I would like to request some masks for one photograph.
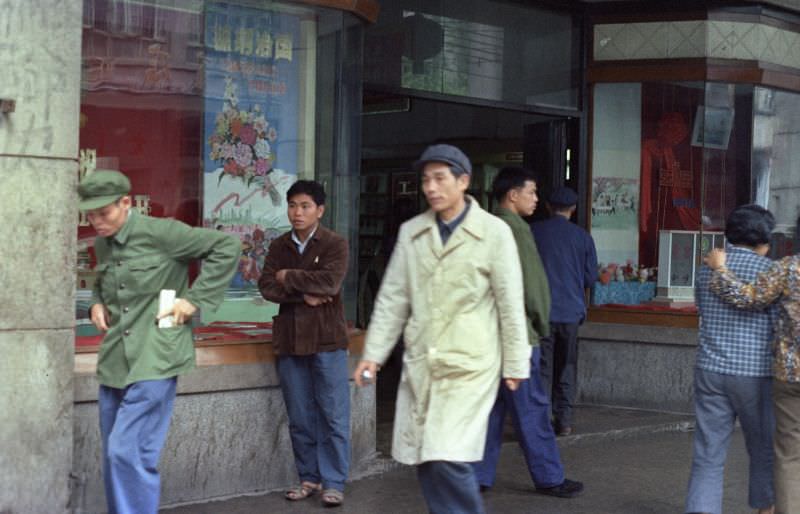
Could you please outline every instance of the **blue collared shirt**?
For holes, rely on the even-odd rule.
[[[299,253],[302,255],[306,247],[313,237],[316,231],[320,224],[317,224],[314,229],[302,243],[297,236],[296,232],[293,229],[291,232],[291,237],[293,242],[295,243]]]
[[[725,303],[708,289],[711,271],[707,266],[702,266],[697,278],[695,289],[695,300],[700,316],[699,342],[696,366],[704,370],[722,374],[742,376],[761,377],[772,376],[772,352],[773,324],[776,312],[774,307],[764,310],[754,311],[738,309]],[[749,249],[736,246],[727,246],[726,266],[743,282],[752,282],[759,272],[767,270],[773,262],[769,259],[761,256]]]
[[[459,215],[449,222],[444,222],[437,214],[436,219],[437,224],[442,241],[442,246],[446,245],[447,241],[466,216],[469,210],[471,203],[469,199],[466,199],[466,206]]]
[[[549,219],[532,224],[532,230],[548,279],[551,295],[550,323],[582,323],[586,314],[585,289],[592,287],[597,278],[597,259],[594,241],[587,231],[560,215],[554,215]]]

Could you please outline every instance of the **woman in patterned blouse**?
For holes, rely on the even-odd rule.
[[[759,274],[752,284],[743,283],[725,267],[725,252],[718,249],[711,251],[705,259],[706,264],[714,270],[709,288],[726,302],[743,309],[760,309],[777,302],[779,309],[779,315],[775,325],[773,400],[776,420],[775,459],[776,514],[789,514],[800,513],[800,254],[786,257],[774,263],[770,269]]]

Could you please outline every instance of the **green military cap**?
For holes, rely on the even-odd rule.
[[[97,169],[87,175],[80,183],[78,187],[78,193],[80,198],[79,205],[79,210],[86,211],[101,208],[114,202],[125,195],[129,194],[131,187],[129,179],[119,171],[113,170]]]

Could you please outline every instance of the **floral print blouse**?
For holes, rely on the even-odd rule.
[[[778,306],[778,318],[775,326],[774,375],[777,380],[794,383],[800,383],[800,253],[777,261],[767,270],[757,275],[755,282],[749,284],[741,282],[731,271],[724,267],[718,269],[713,272],[710,283],[710,289],[725,301],[739,308],[761,309],[777,301]]]

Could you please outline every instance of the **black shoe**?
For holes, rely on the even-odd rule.
[[[583,491],[584,487],[582,482],[565,479],[560,485],[546,488],[536,488],[536,492],[541,494],[563,498],[571,498],[577,496]]]
[[[479,487],[481,493],[484,493],[489,491],[490,489],[491,491],[491,486],[481,484]]]
[[[554,420],[552,424],[555,435],[560,437],[564,436],[568,436],[572,434],[573,430],[572,425],[566,425]]]

